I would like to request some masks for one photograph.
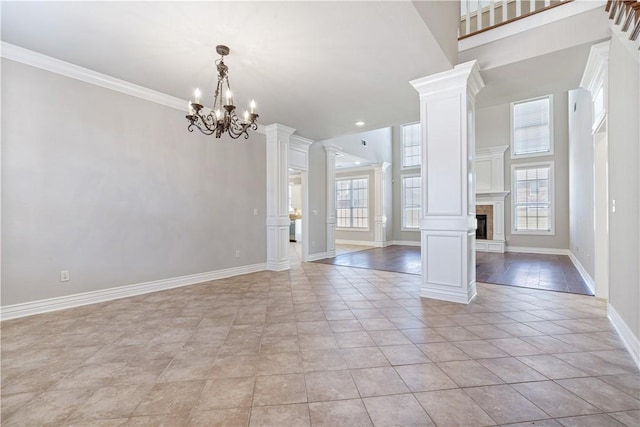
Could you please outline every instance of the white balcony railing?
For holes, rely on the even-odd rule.
[[[459,30],[459,40],[473,35],[543,11],[573,1],[571,0],[461,0],[461,18]]]

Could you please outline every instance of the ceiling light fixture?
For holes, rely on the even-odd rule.
[[[355,122],[355,125],[358,126],[364,126],[365,124],[366,123],[362,121],[359,121]]]
[[[243,121],[235,113],[235,107],[228,77],[228,68],[224,63],[224,56],[229,55],[229,47],[222,45],[217,45],[216,52],[221,56],[216,62],[218,74],[218,80],[214,94],[214,101],[211,110],[207,112],[201,102],[201,93],[199,89],[195,89],[195,102],[188,101],[189,114],[185,117],[189,120],[188,131],[193,133],[194,127],[198,129],[205,135],[211,135],[215,133],[215,138],[220,138],[223,133],[228,133],[231,138],[236,139],[243,135],[246,140],[249,136],[248,130],[257,130],[258,126],[256,122],[259,115],[255,113],[255,100],[250,102],[250,112],[245,110]],[[227,89],[224,104],[223,102],[222,91],[225,84]]]

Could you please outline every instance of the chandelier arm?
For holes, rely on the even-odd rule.
[[[203,115],[199,113],[198,114],[199,119],[200,117],[200,121],[206,128],[206,129],[213,132],[217,126],[217,122],[215,116],[215,114],[212,109],[208,114]]]
[[[193,133],[194,127],[198,129],[201,132],[206,135],[211,135],[215,131],[211,130],[211,131],[207,129],[208,130],[203,129],[197,122],[193,121],[189,124],[188,129],[188,131]]]

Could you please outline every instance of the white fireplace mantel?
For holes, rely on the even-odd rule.
[[[491,201],[495,200],[499,201],[501,200],[503,201],[510,192],[508,191],[481,191],[476,193],[476,201]]]
[[[493,207],[493,239],[489,240],[481,239],[476,239],[476,251],[504,253],[506,241],[505,230],[505,199],[509,195],[509,191],[504,191],[504,155],[509,146],[499,146],[490,148],[476,149],[476,156],[475,164],[476,174],[476,205],[489,205]]]

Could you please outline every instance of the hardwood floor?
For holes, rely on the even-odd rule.
[[[509,253],[503,254],[476,252],[476,280],[481,282],[573,293],[588,295],[593,295],[568,256],[535,254]],[[384,248],[376,248],[357,252],[338,255],[334,258],[319,260],[315,262],[326,264],[414,274],[421,274],[421,260],[420,247],[394,245]]]
[[[326,264],[369,269],[414,274],[421,274],[421,268],[420,247],[392,245],[385,248],[376,248],[355,252],[338,255],[333,258],[327,258],[315,262]]]

